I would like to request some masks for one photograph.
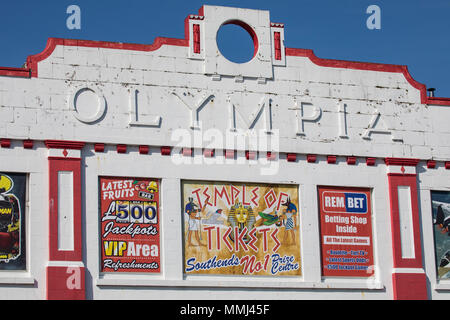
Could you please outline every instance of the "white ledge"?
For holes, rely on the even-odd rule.
[[[23,275],[17,274],[8,274],[0,275],[0,284],[7,284],[26,285],[34,285],[35,283],[35,278],[30,275],[29,273]]]
[[[379,282],[372,282],[368,283],[367,281],[351,282],[333,282],[329,281],[317,282],[289,281],[284,280],[280,281],[266,281],[260,280],[256,281],[242,280],[244,281],[228,280],[162,280],[135,278],[136,279],[128,278],[96,278],[96,286],[114,286],[159,287],[190,287],[197,288],[201,287],[206,288],[249,288],[272,289],[302,289],[306,288],[315,289],[346,289],[381,290],[385,287]]]
[[[450,291],[450,282],[441,282],[439,283],[438,283],[434,285],[434,289],[439,291],[443,290],[444,291]]]

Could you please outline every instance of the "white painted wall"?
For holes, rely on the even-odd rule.
[[[123,298],[123,288],[130,299],[189,299],[194,295],[199,299],[247,299],[249,287],[254,299],[287,299],[392,299],[392,257],[387,170],[382,158],[391,157],[450,160],[450,108],[445,106],[421,105],[419,91],[410,85],[402,74],[316,66],[309,58],[287,56],[285,64],[270,66],[271,75],[258,73],[258,67],[266,68],[267,59],[259,58],[241,70],[217,68],[220,80],[211,76],[207,63],[217,63],[213,41],[205,41],[206,61],[201,56],[191,60],[189,47],[163,45],[159,50],[148,52],[58,45],[53,53],[39,64],[39,77],[30,79],[0,77],[0,137],[13,139],[12,149],[0,149],[0,172],[29,172],[29,200],[27,208],[28,272],[0,274],[0,296],[6,299],[40,299],[45,297],[45,269],[48,258],[48,151],[41,141],[48,139],[84,141],[88,143],[82,152],[84,261],[87,268],[86,281],[87,297],[97,299]],[[287,183],[299,184],[303,277],[288,279],[269,279],[198,276],[184,278],[183,271],[180,183],[184,179]],[[162,187],[162,275],[99,275],[98,175],[160,178]],[[372,281],[352,279],[321,280],[317,185],[363,187],[372,187],[374,253],[377,277]],[[272,100],[270,121],[264,122],[265,109],[253,128],[271,130],[279,143],[280,159],[276,175],[261,175],[262,164],[206,164],[200,156],[201,164],[175,165],[171,158],[160,156],[157,145],[180,146],[173,136],[173,132],[195,134],[190,125],[201,124],[201,134],[214,127],[224,135],[230,131],[230,100],[246,122],[251,122],[263,98]],[[430,197],[430,190],[450,190],[450,172],[439,161],[437,169],[427,169],[424,160],[418,165],[418,176],[425,271],[431,283],[430,293],[433,299],[450,299],[449,283],[436,283]],[[98,121],[87,123],[77,119],[71,106],[75,92],[84,88],[92,89],[107,102],[105,112]],[[267,25],[257,25],[254,14],[270,24],[266,12],[240,10],[239,17],[245,21],[246,13],[252,17],[248,22],[260,32],[268,31]],[[381,116],[375,128],[389,131],[383,134],[372,133],[369,140],[361,138],[378,112]],[[89,118],[98,112],[96,101],[85,96],[86,104],[78,110]],[[339,104],[346,104],[347,138],[340,137]],[[303,121],[304,126],[298,128],[301,102],[311,104],[304,106],[303,119],[314,118],[314,108],[320,108],[321,117],[314,121]],[[198,113],[189,109],[177,96],[178,94],[192,109],[205,97],[214,96]],[[136,118],[132,96],[138,91],[139,121],[148,125],[131,124]],[[36,140],[34,150],[25,150],[21,145],[22,138]],[[218,21],[205,19],[202,26],[211,34]],[[137,147],[141,144],[153,146],[149,155],[139,155]],[[357,165],[349,167],[344,160],[347,155],[359,156]],[[105,153],[94,153],[93,143],[107,143]],[[114,144],[128,144],[127,154],[116,154]],[[318,154],[318,163],[307,163],[304,156],[309,153]],[[285,152],[299,153],[297,162],[287,162]],[[338,164],[327,164],[325,154],[338,155]],[[366,166],[365,156],[377,157],[376,166]],[[247,129],[245,121],[236,116],[236,129]],[[217,7],[213,16],[220,17],[221,9],[229,15],[227,8]],[[195,147],[210,146],[204,140]],[[219,150],[213,162],[222,159]],[[193,140],[182,146],[194,146]],[[304,128],[304,135],[298,135],[300,128]]]

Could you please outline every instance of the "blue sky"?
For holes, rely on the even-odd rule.
[[[2,43],[0,53],[0,66],[19,67],[25,62],[27,56],[41,52],[45,47],[47,38],[52,37],[150,44],[158,36],[178,38],[184,38],[184,18],[189,14],[197,13],[202,4],[231,6],[255,9],[269,10],[271,14],[271,21],[285,23],[285,43],[287,47],[313,49],[317,57],[324,58],[407,65],[414,79],[436,89],[436,96],[450,97],[450,0],[432,0],[428,1],[410,0],[277,0],[204,1],[191,0],[187,1],[175,0],[158,1],[150,0],[73,0],[69,1],[63,0],[17,0],[0,2],[0,38]],[[81,9],[81,30],[69,30],[66,26],[67,15],[66,10],[70,4],[77,4]],[[366,12],[367,7],[374,4],[381,8],[381,30],[369,30],[366,26],[366,21],[369,16]],[[221,44],[224,49],[239,41],[241,35],[230,29],[230,35],[224,34]],[[235,59],[244,56],[249,47],[242,45],[242,51]],[[242,40],[244,45],[248,39],[244,33]]]

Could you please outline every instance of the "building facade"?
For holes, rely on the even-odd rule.
[[[413,79],[405,66],[322,59],[309,50],[284,47],[284,24],[271,22],[269,11],[203,5],[197,14],[185,18],[185,39],[158,38],[150,45],[49,38],[45,51],[29,57],[24,68],[0,68],[0,293],[3,299],[119,299],[142,299],[231,299],[283,299],[450,299],[450,127],[450,98],[428,97],[426,87]],[[253,37],[254,56],[248,63],[236,64],[226,59],[217,47],[216,34],[225,23],[242,27]]]

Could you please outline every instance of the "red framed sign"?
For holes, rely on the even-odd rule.
[[[371,193],[370,189],[339,187],[318,187],[320,224],[322,263],[322,275],[334,277],[370,277],[374,273],[372,228],[371,217]]]
[[[159,192],[160,184],[158,180],[146,178],[132,178],[100,177],[99,181],[101,240],[101,272],[137,272],[160,273],[160,239]]]

